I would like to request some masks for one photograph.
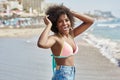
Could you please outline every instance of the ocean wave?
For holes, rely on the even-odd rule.
[[[113,28],[120,27],[120,19],[118,18],[114,18],[116,19],[108,20],[100,21],[96,21],[97,25],[96,23],[96,26],[105,27]]]
[[[120,24],[105,24],[99,23],[95,26],[106,27],[113,28],[120,27]]]
[[[86,33],[82,35],[82,38],[90,44],[91,44],[100,50],[101,54],[107,58],[113,63],[119,66],[120,64],[119,65],[120,61],[119,63],[120,59],[117,58],[113,55],[120,54],[120,46],[118,46],[118,43],[113,41],[109,39],[97,38],[93,35],[91,34]]]

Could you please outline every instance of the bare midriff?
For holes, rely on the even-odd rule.
[[[57,66],[63,65],[68,66],[74,66],[74,56],[73,55],[65,58],[55,58]]]

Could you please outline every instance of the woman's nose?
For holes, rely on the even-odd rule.
[[[63,25],[66,25],[68,23],[65,21],[63,21]]]

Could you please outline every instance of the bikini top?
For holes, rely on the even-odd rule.
[[[70,44],[69,44],[65,41],[64,41],[60,54],[60,56],[58,56],[52,55],[56,58],[66,58],[77,53],[78,51],[78,47],[75,43],[75,50],[73,50],[73,49]]]
[[[76,47],[74,51],[70,44],[68,44],[65,40],[64,43],[62,47],[62,49],[60,53],[60,56],[56,56],[52,54],[51,57],[52,55],[52,64],[53,74],[56,67],[56,63],[55,58],[66,58],[73,55],[77,54],[78,50],[78,47],[75,43],[75,47]]]

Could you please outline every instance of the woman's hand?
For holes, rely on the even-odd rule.
[[[80,25],[75,28],[74,28],[73,32],[75,38],[77,36],[86,30],[94,23],[94,19],[91,17],[84,14],[76,13],[78,12],[71,11],[71,12],[73,15],[75,17],[83,22],[82,25],[80,22]]]
[[[47,15],[46,17],[45,15],[44,22],[46,25],[51,27],[52,26],[52,22],[48,19],[49,15]]]
[[[47,27],[45,27],[45,28],[41,34],[39,38],[37,43],[38,47],[43,48],[48,48],[52,47],[53,44],[54,46],[55,41],[53,37],[49,36],[49,32],[50,32],[52,26],[52,22],[48,19],[48,16],[45,16],[44,19],[44,23],[45,23]]]

